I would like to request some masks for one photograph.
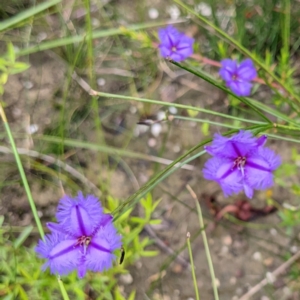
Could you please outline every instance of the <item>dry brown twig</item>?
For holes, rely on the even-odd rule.
[[[276,279],[276,277],[280,275],[281,274],[295,262],[300,258],[300,251],[298,251],[298,252],[272,272],[267,275],[263,280],[254,286],[245,294],[238,300],[249,300],[251,296],[252,296],[262,289],[265,286],[270,283],[270,278],[272,278],[272,281]]]
[[[48,155],[42,154],[36,151],[30,150],[23,148],[17,148],[17,150],[20,155],[24,155],[40,159],[50,164],[54,164],[63,169],[88,187],[94,192],[98,195],[101,195],[101,191],[99,190],[95,184],[94,184],[83,175],[74,168],[62,161]],[[0,152],[8,154],[12,154],[12,150],[6,147],[2,146],[0,146]]]

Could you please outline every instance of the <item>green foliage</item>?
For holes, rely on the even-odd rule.
[[[126,142],[111,146],[101,128],[103,119],[112,113],[100,115],[105,108],[103,98],[107,98],[113,112],[117,111],[116,105],[111,104],[114,98],[126,103],[126,109],[137,101],[139,111],[147,111],[149,107],[177,107],[180,111],[173,119],[200,122],[199,131],[205,139],[192,145],[165,168],[153,175],[148,182],[127,199],[122,201],[111,196],[109,189],[105,185],[105,210],[114,215],[116,225],[123,238],[123,246],[126,252],[124,263],[120,266],[117,261],[113,269],[101,274],[89,272],[85,279],[79,280],[75,272],[62,279],[63,285],[70,299],[125,300],[118,283],[117,277],[128,272],[126,268],[142,257],[153,257],[159,253],[146,248],[153,243],[143,232],[145,226],[159,224],[160,220],[151,218],[160,201],[152,198],[150,191],[181,167],[204,154],[203,146],[208,143],[213,132],[221,128],[230,128],[223,135],[228,135],[241,129],[253,130],[254,134],[267,133],[270,137],[299,143],[300,124],[299,120],[300,102],[299,89],[295,80],[296,70],[291,61],[299,46],[299,10],[295,9],[296,4],[286,0],[223,1],[209,0],[205,2],[212,8],[211,14],[205,17],[197,11],[198,1],[172,1],[181,8],[183,17],[187,15],[195,27],[202,26],[200,33],[195,36],[196,41],[201,41],[194,46],[194,50],[202,59],[196,60],[190,59],[179,64],[166,62],[167,66],[158,68],[159,61],[156,54],[157,26],[165,26],[166,20],[130,25],[131,19],[117,13],[111,4],[105,5],[99,0],[96,6],[100,15],[98,25],[93,25],[94,16],[89,1],[75,1],[73,10],[83,11],[84,17],[72,21],[65,14],[59,0],[39,1],[35,5],[25,8],[17,2],[11,3],[20,9],[15,14],[9,14],[9,4],[0,9],[0,14],[5,19],[0,25],[0,31],[5,41],[28,33],[25,41],[16,41],[20,50],[16,51],[12,43],[7,43],[6,53],[0,57],[0,95],[4,94],[4,86],[10,76],[24,71],[29,67],[27,63],[16,61],[16,57],[51,50],[63,60],[68,70],[59,108],[60,120],[52,124],[38,138],[40,142],[51,144],[52,148],[48,146],[47,152],[63,156],[67,153],[84,149],[96,151],[100,158],[99,170],[110,168],[109,159],[103,159],[100,154],[119,158],[126,157],[152,160],[153,156],[127,150],[127,145],[133,140],[131,129],[126,128]],[[34,253],[32,239],[37,240],[33,227],[19,228],[3,226],[4,217],[0,216],[0,297],[4,299],[61,299],[60,283],[56,277],[40,270],[41,262]],[[241,58],[248,57],[253,60],[258,70],[260,79],[255,85],[252,93],[268,90],[267,96],[256,99],[238,97],[227,88],[217,75],[217,71],[206,68],[205,64],[212,59],[220,60],[227,57]],[[177,85],[183,74],[187,73],[210,84],[212,91],[219,89],[222,95],[220,102],[227,98],[222,105],[207,106],[200,101],[190,104],[183,99],[176,99],[176,103],[160,99],[159,85],[165,73],[173,75],[168,79]],[[93,91],[93,97],[85,90],[87,99],[92,98],[92,105],[87,101],[86,106],[69,117],[68,110],[71,92],[72,73],[75,69],[95,89],[97,72],[102,68],[117,71],[118,79],[106,90],[101,88],[100,92]],[[297,178],[300,155],[293,147],[291,159],[284,162],[275,175],[277,184],[299,199],[300,193],[299,180],[289,180]],[[280,226],[285,227],[287,236],[292,236],[294,229],[300,222],[300,206],[286,203],[283,207],[279,206]],[[37,42],[35,34],[41,19],[52,14],[62,22],[59,26],[51,28],[49,18],[46,23],[50,33],[45,41]],[[60,168],[45,166],[36,160],[30,167],[56,179]],[[94,142],[84,142],[79,128],[83,124],[89,128],[97,128]],[[75,191],[79,185],[61,172],[59,176],[59,183]],[[76,139],[70,140],[69,120],[76,124]],[[300,276],[297,268],[292,268],[292,279],[296,279]],[[135,300],[135,290],[126,299]],[[120,80],[120,73],[132,74]],[[32,213],[37,216],[37,210],[31,205]],[[121,257],[121,250],[116,252],[117,257]],[[143,19],[142,13],[137,19]],[[121,80],[122,86],[117,85]]]
[[[150,218],[152,213],[161,200],[153,201],[151,194],[148,194],[145,198],[141,200],[141,204],[143,217],[137,217],[131,216],[132,209],[128,211],[119,218],[116,222],[116,226],[118,230],[123,237],[123,246],[126,252],[124,261],[120,266],[118,258],[113,268],[101,274],[89,272],[84,279],[79,280],[75,271],[66,277],[61,277],[70,299],[86,299],[87,293],[93,294],[93,297],[98,300],[116,300],[135,299],[135,291],[131,292],[128,298],[124,298],[117,286],[117,275],[127,273],[126,266],[129,266],[141,257],[149,257],[157,255],[157,251],[152,251],[145,249],[151,244],[151,240],[147,237],[142,238],[141,233],[145,225],[152,224],[157,224],[161,221]],[[15,229],[3,227],[4,216],[0,217],[0,293],[4,298],[0,299],[20,299],[24,300],[47,299],[61,299],[56,277],[49,274],[49,270],[42,272],[41,269],[42,260],[38,258],[32,246],[27,248],[23,245],[33,230],[33,226],[25,227],[17,237],[11,232]],[[111,212],[119,205],[120,201],[108,195],[106,212]],[[120,251],[117,251],[116,256],[120,258]]]
[[[4,86],[7,81],[9,75],[20,73],[24,71],[29,68],[29,65],[25,63],[16,61],[15,51],[12,43],[8,43],[7,46],[7,51],[5,55],[1,57],[0,58],[0,95],[3,94],[4,90]]]

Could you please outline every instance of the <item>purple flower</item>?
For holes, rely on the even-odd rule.
[[[85,198],[80,191],[77,197],[73,198],[66,195],[60,200],[56,216],[59,223],[48,223],[47,226],[53,232],[45,237],[45,241],[40,240],[35,250],[41,258],[47,259],[47,261],[43,266],[43,271],[49,266],[51,274],[56,274],[63,275],[77,269],[79,278],[83,278],[87,270],[99,272],[112,267],[112,263],[115,258],[113,251],[121,246],[121,237],[117,232],[112,221],[112,216],[104,213],[99,201],[94,195],[87,195]]]
[[[221,68],[219,73],[222,78],[226,83],[226,86],[230,88],[237,96],[249,96],[251,93],[252,83],[251,85],[250,81],[257,77],[257,73],[253,63],[251,59],[245,59],[238,65],[236,60],[226,59],[221,61]]]
[[[210,146],[205,147],[206,151],[213,156],[205,164],[203,171],[204,177],[209,180],[213,180],[219,183],[226,197],[230,195],[244,190],[247,197],[252,198],[254,189],[260,190],[270,188],[273,184],[273,172],[281,163],[280,157],[274,153],[271,149],[263,147],[268,137],[264,135],[258,138],[254,137],[250,131],[241,131],[239,133],[229,138],[221,136],[220,134],[215,134],[213,142]]]
[[[184,33],[180,32],[175,28],[170,25],[165,28],[163,28],[158,31],[158,35],[160,40],[160,45],[159,45],[161,56],[165,58],[168,58],[174,61],[179,62],[190,56],[193,52],[193,47],[194,39],[185,35]]]

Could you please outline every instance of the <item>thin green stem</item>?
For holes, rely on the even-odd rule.
[[[196,206],[199,220],[200,228],[201,229],[202,229],[201,233],[204,245],[207,260],[211,276],[212,284],[214,295],[215,300],[219,300],[217,285],[217,283],[215,275],[211,256],[205,231],[205,227],[204,223],[201,209],[198,198],[197,197],[195,193],[188,184],[187,186],[186,186],[192,197],[195,201]]]
[[[4,125],[10,143],[12,148],[12,151],[14,155],[20,175],[23,183],[24,187],[34,218],[41,237],[43,240],[44,238],[44,231],[39,217],[37,211],[31,192],[27,179],[22,163],[15,144],[14,139],[11,132],[9,124],[8,124],[4,109],[3,108],[0,101],[0,115]]]
[[[215,111],[204,109],[200,107],[196,107],[177,103],[164,102],[164,101],[157,100],[147,99],[136,97],[120,95],[93,91],[92,93],[102,97],[109,98],[116,98],[126,100],[130,100],[142,102],[147,103],[157,104],[163,106],[174,107],[179,108],[196,111],[202,112],[230,119],[236,120],[247,123],[258,124],[263,125],[267,123],[263,122],[259,121],[241,118],[228,115],[229,114],[223,114]],[[269,119],[268,123],[270,123]]]
[[[58,279],[58,282],[60,289],[62,295],[64,300],[70,300],[70,299],[66,291],[63,283],[60,278],[61,277],[56,278]]]
[[[196,300],[200,300],[198,288],[197,283],[195,271],[195,267],[194,264],[192,251],[191,247],[190,238],[190,234],[188,231],[187,236],[187,243],[189,254],[191,264],[191,268],[193,280],[194,288],[195,290]]]
[[[90,84],[93,88],[95,85],[95,81],[94,64],[95,66],[94,59],[93,34],[91,15],[90,0],[86,0],[84,1],[86,12],[86,18],[85,16],[86,24],[86,30],[87,34],[86,38],[87,48],[87,62],[88,76]],[[94,122],[96,130],[96,135],[97,143],[104,145],[106,144],[105,138],[103,133],[101,120],[99,116],[99,110],[98,97],[93,96],[91,105],[93,113],[94,118]],[[106,155],[102,156],[98,155],[97,157],[99,168],[101,169],[104,162],[108,163],[108,159]],[[101,187],[103,182],[99,182]]]
[[[282,36],[283,40],[283,51],[287,54],[289,53],[290,37],[290,8],[291,10],[290,4],[290,0],[284,0],[284,4],[283,19],[283,29],[282,27],[283,32]]]

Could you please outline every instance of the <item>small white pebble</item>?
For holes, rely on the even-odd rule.
[[[24,88],[28,89],[28,90],[32,88],[34,86],[32,82],[30,81],[23,81],[23,84]]]
[[[38,43],[46,39],[47,37],[47,33],[45,32],[41,32],[37,34],[37,38],[36,38]]]
[[[239,296],[241,296],[243,293],[243,289],[241,288],[237,288],[235,293]]]
[[[14,117],[18,117],[21,116],[22,112],[22,110],[18,108],[14,107],[16,108],[13,108],[12,112]]]
[[[28,134],[33,134],[37,132],[39,128],[40,127],[36,124],[30,124],[32,125],[28,126],[26,130]]]
[[[166,119],[166,113],[163,111],[159,111],[157,114],[157,120],[161,121]]]
[[[266,274],[266,278],[268,282],[268,283],[273,284],[275,282],[276,278],[273,274],[274,273],[268,272]]]
[[[128,285],[132,283],[133,282],[133,278],[130,273],[126,274],[121,274],[119,278],[122,283],[126,285]]]
[[[92,18],[91,22],[93,27],[99,27],[100,25],[100,21],[96,18]]]
[[[262,300],[270,300],[270,298],[266,296],[262,296],[261,299]]]
[[[224,245],[223,245],[220,252],[221,255],[225,255],[228,254],[229,250],[228,246]]]
[[[167,13],[171,16],[169,17],[173,20],[177,20],[179,17],[181,13],[180,12],[179,8],[175,5],[171,5],[171,6],[167,8]]]
[[[98,78],[97,81],[97,85],[100,86],[104,86],[106,82],[104,78]]]
[[[273,236],[276,236],[277,234],[277,230],[275,228],[271,228],[270,230],[270,234]]]
[[[14,48],[14,52],[17,52],[21,49],[19,47],[14,45],[13,48]]]
[[[131,106],[130,109],[129,109],[131,114],[135,114],[137,111],[137,107],[135,106]]]
[[[148,12],[149,18],[152,19],[157,19],[159,15],[159,13],[157,9],[155,8],[150,8]]]
[[[207,4],[203,2],[199,3],[196,7],[195,5],[195,10],[196,12],[201,14],[203,16],[207,16],[205,17],[211,16],[212,12],[212,8]]]
[[[235,285],[237,281],[237,278],[235,277],[231,277],[229,281],[231,285]]]
[[[169,107],[169,112],[172,114],[177,114],[178,112],[177,108],[172,106],[173,107]]]
[[[173,148],[174,153],[179,153],[181,149],[180,145],[176,144],[178,145],[174,145]]]
[[[255,252],[252,257],[253,257],[253,259],[257,261],[261,261],[262,260],[262,256],[260,252]]]
[[[140,124],[137,124],[135,128],[133,133],[135,137],[137,137],[146,132],[149,130],[149,126],[144,125]]]
[[[282,289],[282,290],[285,295],[290,296],[292,295],[292,292],[290,288],[286,286]]]
[[[291,246],[290,249],[291,253],[295,254],[298,250],[298,247],[295,245]]]
[[[151,128],[151,132],[154,137],[158,137],[160,134],[162,130],[162,125],[160,123],[156,123],[152,125]]]
[[[148,146],[152,148],[156,146],[157,142],[155,138],[150,138],[148,141]]]
[[[145,183],[148,181],[149,181],[149,176],[147,174],[143,173],[139,174],[139,178],[138,176],[139,182],[140,182],[144,184]]]

